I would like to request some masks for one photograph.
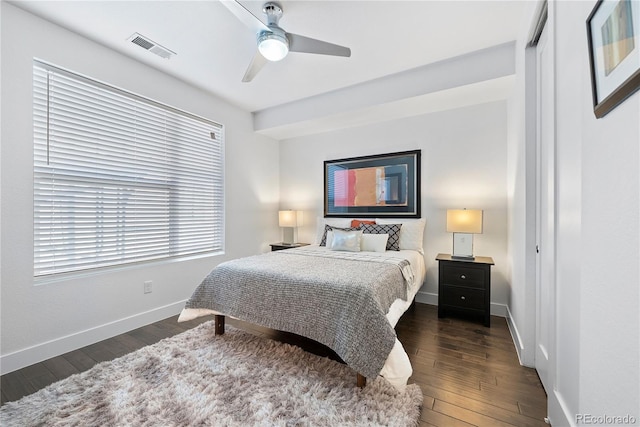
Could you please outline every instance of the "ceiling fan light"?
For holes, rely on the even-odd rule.
[[[289,51],[289,44],[287,38],[278,34],[265,32],[260,35],[258,39],[258,50],[268,61],[278,61],[286,57]]]

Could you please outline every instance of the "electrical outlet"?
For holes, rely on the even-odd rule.
[[[145,294],[153,292],[152,291],[152,281],[149,280],[144,282],[144,292]]]

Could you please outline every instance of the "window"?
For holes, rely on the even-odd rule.
[[[224,134],[222,125],[34,60],[34,277],[40,277],[134,263],[219,252],[223,250],[224,234]]]

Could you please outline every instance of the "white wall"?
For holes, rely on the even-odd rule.
[[[504,316],[504,308],[508,301],[507,260],[506,139],[506,101],[486,104],[302,137],[282,141],[280,145],[281,208],[305,210],[305,225],[299,232],[299,240],[312,242],[315,235],[316,218],[323,215],[323,161],[327,160],[418,149],[422,149],[422,215],[427,221],[424,243],[428,275],[418,300],[437,304],[437,265],[435,258],[439,252],[450,253],[452,249],[452,235],[445,231],[446,208],[476,208],[484,210],[484,234],[474,236],[474,254],[493,257],[496,264],[492,271],[492,312]]]
[[[553,425],[577,425],[576,416],[580,414],[599,416],[632,416],[640,423],[640,253],[640,93],[635,94],[602,119],[596,119],[593,113],[585,23],[596,1],[555,1],[549,3],[549,22],[555,35],[552,41],[555,52],[556,208],[556,305],[554,331],[556,339],[553,351],[549,356],[552,374],[549,398],[549,416]],[[533,363],[535,324],[531,309],[535,307],[535,281],[530,280],[526,245],[533,243],[522,234],[530,225],[528,218],[533,207],[524,194],[530,194],[530,147],[527,142],[532,130],[527,127],[534,113],[527,107],[531,94],[524,95],[528,75],[524,72],[526,35],[524,29],[516,51],[517,87],[509,118],[509,142],[510,246],[512,289],[509,307],[514,325],[522,337],[521,357]],[[531,24],[532,8],[526,18]]]
[[[640,92],[636,93],[603,118],[595,119],[592,109],[588,54],[584,40],[584,24],[596,1],[581,2],[557,2],[554,6],[556,17],[558,75],[557,110],[559,152],[566,145],[565,156],[559,158],[560,179],[567,186],[560,214],[572,226],[559,228],[559,241],[575,237],[575,220],[579,221],[578,246],[569,245],[566,251],[560,246],[558,254],[578,271],[577,284],[575,274],[566,275],[561,283],[571,284],[571,295],[559,295],[559,313],[576,303],[575,292],[580,306],[579,318],[558,319],[559,342],[566,340],[580,347],[571,350],[579,357],[579,367],[576,371],[563,356],[559,355],[558,373],[568,368],[579,375],[577,407],[572,407],[570,412],[618,415],[632,414],[640,422],[640,279]],[[563,377],[559,376],[559,387],[563,387]],[[569,252],[578,249],[578,255]]]
[[[251,115],[184,83],[10,5],[2,1],[1,49],[2,53],[1,187],[1,308],[2,374],[90,343],[178,313],[184,301],[210,269],[221,261],[268,250],[268,243],[278,240],[277,213],[279,194],[279,158],[277,142],[253,132]],[[33,282],[33,250],[32,179],[33,161],[32,100],[32,61],[35,57],[224,124],[226,129],[226,255],[186,261],[141,266],[35,286]],[[153,280],[153,293],[143,294],[144,280]]]

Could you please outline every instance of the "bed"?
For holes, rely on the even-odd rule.
[[[322,343],[336,352],[358,375],[359,383],[365,378],[385,377],[395,388],[403,390],[412,372],[410,361],[402,345],[395,335],[394,327],[402,315],[410,306],[425,277],[425,266],[422,246],[423,220],[385,221],[398,224],[394,250],[388,250],[388,236],[383,247],[379,242],[384,233],[372,233],[380,236],[367,236],[360,227],[341,227],[324,223],[324,232],[318,235],[317,244],[237,259],[219,264],[193,292],[178,320],[185,321],[201,316],[215,314],[219,334],[224,332],[224,315],[275,329],[298,334]],[[339,249],[347,236],[352,239],[355,234],[359,240],[357,250]],[[375,247],[364,245],[374,239],[378,242]],[[388,227],[381,225],[376,229],[386,231]]]

